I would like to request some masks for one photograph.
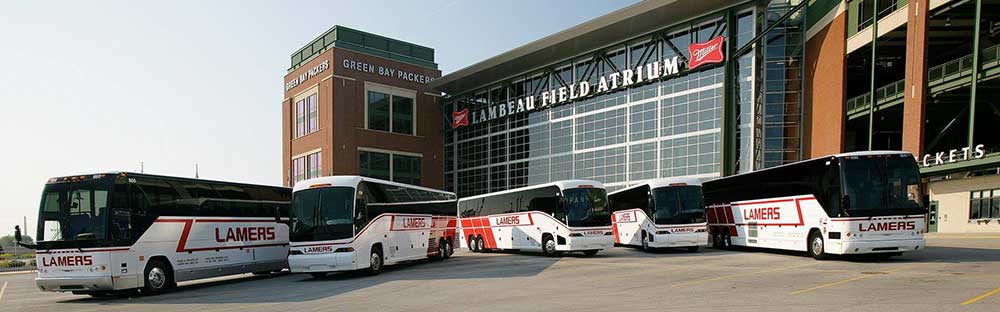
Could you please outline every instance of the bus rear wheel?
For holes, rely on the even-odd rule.
[[[478,252],[487,252],[487,248],[485,246],[485,242],[482,236],[477,236],[476,240],[477,242],[477,248]]]
[[[824,260],[829,257],[825,252],[824,248],[825,246],[824,240],[822,234],[818,231],[813,231],[809,237],[808,244],[807,248],[810,256],[817,260]]]
[[[162,293],[166,291],[174,285],[173,276],[170,267],[161,260],[155,259],[149,262],[144,272],[144,283],[143,292],[148,295],[154,295]]]

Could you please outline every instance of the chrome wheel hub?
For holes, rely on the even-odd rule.
[[[166,276],[164,271],[161,268],[155,267],[150,270],[150,271],[147,277],[151,287],[157,289],[163,288],[165,284],[166,280]]]

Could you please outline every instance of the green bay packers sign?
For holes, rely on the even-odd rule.
[[[625,69],[600,76],[595,84],[583,81],[548,90],[536,95],[530,95],[471,111],[467,108],[452,113],[452,124],[453,128],[481,123],[515,114],[545,109],[554,106],[660,80],[675,76],[681,73],[682,62],[678,56],[652,62],[632,68]],[[725,58],[722,52],[724,37],[720,36],[708,41],[689,45],[689,56],[684,71],[688,71],[703,65],[722,62]]]

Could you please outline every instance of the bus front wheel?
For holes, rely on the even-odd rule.
[[[651,250],[649,246],[649,242],[648,235],[646,232],[642,232],[641,241],[641,249],[645,252],[650,252]]]
[[[368,275],[375,275],[379,274],[382,270],[383,262],[382,252],[380,247],[373,247],[370,257],[370,265],[367,271]]]
[[[445,259],[449,258],[453,255],[454,251],[453,244],[452,246],[451,240],[445,240],[444,242],[445,246],[445,250],[444,257]]]
[[[143,289],[146,294],[151,295],[163,293],[174,285],[172,271],[169,266],[163,260],[155,259],[149,262],[144,272],[144,285]]]
[[[826,254],[824,249],[825,245],[824,240],[822,234],[818,231],[813,231],[809,237],[808,247],[809,255],[818,260],[823,260],[827,258],[827,254]]]
[[[545,255],[551,257],[557,256],[559,254],[556,250],[556,245],[555,241],[551,235],[545,235],[543,238],[542,250]]]

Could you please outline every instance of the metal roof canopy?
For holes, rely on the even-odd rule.
[[[430,86],[446,93],[457,94],[536,69],[591,51],[638,36],[653,32],[668,26],[691,20],[746,1],[722,0],[649,0],[638,3],[542,38],[446,75],[433,81]]]

